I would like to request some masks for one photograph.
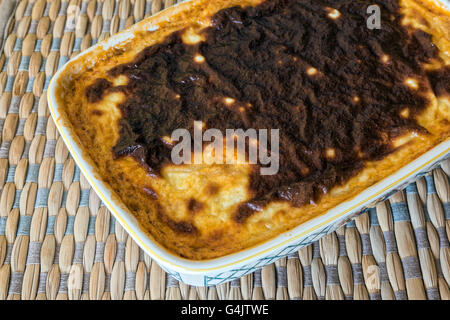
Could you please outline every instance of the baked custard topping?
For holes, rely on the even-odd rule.
[[[142,228],[159,244],[176,255],[190,259],[210,259],[237,252],[269,240],[349,200],[406,165],[450,136],[450,13],[431,0],[358,1],[262,0],[192,0],[178,5],[140,22],[131,30],[133,37],[110,48],[100,46],[69,63],[58,78],[56,98],[66,121],[99,176],[113,191],[113,197],[138,219]],[[202,121],[202,130],[217,128],[225,135],[225,129],[279,129],[279,172],[274,175],[260,175],[263,164],[173,164],[170,157],[173,144],[170,138],[174,129],[187,128],[193,136],[194,121]],[[381,14],[380,29],[368,29],[368,6],[378,4]]]
[[[374,1],[324,1],[272,0],[253,7],[234,7],[221,10],[212,17],[212,25],[200,31],[198,35],[202,40],[192,43],[183,42],[186,28],[175,32],[159,43],[145,48],[131,62],[119,65],[107,71],[111,77],[127,76],[127,84],[118,86],[101,77],[85,91],[90,102],[100,101],[104,93],[110,91],[125,92],[126,99],[119,106],[122,114],[120,137],[113,150],[115,156],[132,155],[154,173],[171,163],[172,145],[163,140],[178,128],[188,128],[193,138],[194,120],[200,120],[205,124],[204,129],[216,128],[224,132],[228,128],[280,128],[280,169],[276,175],[261,175],[258,168],[253,167],[249,186],[252,197],[237,207],[234,217],[239,223],[260,210],[271,200],[290,201],[294,207],[319,200],[321,196],[336,185],[341,185],[361,170],[366,162],[381,159],[401,146],[394,146],[394,139],[408,132],[428,133],[426,129],[417,123],[416,118],[430,102],[427,94],[430,88],[437,94],[448,94],[450,66],[437,71],[424,69],[424,64],[440,58],[429,34],[400,24],[402,18],[398,4],[392,1],[381,1],[381,30],[370,30],[367,26],[367,8]]]

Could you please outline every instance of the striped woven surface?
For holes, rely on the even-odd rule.
[[[175,3],[169,0],[92,0],[88,1],[36,0],[1,0],[0,25],[10,24],[6,29],[0,61],[0,191],[0,299],[292,299],[449,299],[450,261],[449,236],[450,216],[449,159],[429,174],[338,230],[294,254],[243,278],[215,287],[192,287],[178,282],[168,275],[141,250],[114,219],[98,198],[75,164],[57,131],[47,109],[46,88],[56,69],[78,53],[115,32]]]

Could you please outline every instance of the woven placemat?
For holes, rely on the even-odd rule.
[[[449,160],[407,188],[358,217],[347,225],[317,242],[252,274],[226,284],[209,287],[193,287],[180,283],[168,275],[141,250],[114,219],[98,198],[75,164],[57,131],[47,109],[46,90],[50,79],[57,69],[74,55],[123,28],[175,3],[169,0],[92,0],[88,1],[34,0],[1,0],[1,10],[14,10],[6,32],[0,62],[0,127],[1,135],[0,160],[0,299],[291,299],[449,299],[450,261],[449,241],[450,215]]]

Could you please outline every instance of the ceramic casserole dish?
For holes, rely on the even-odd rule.
[[[238,278],[312,243],[406,185],[449,156],[450,144],[450,70],[450,13],[442,2],[412,0],[380,1],[380,28],[368,1],[356,2],[343,0],[339,5],[329,1],[276,0],[216,1],[194,0],[177,4],[114,35],[76,56],[57,71],[48,86],[48,102],[52,117],[73,158],[102,201],[141,248],[168,273],[178,280],[193,285],[215,285]],[[234,122],[247,128],[280,128],[280,170],[276,179],[255,176],[250,166],[160,165],[159,161],[166,151],[154,151],[174,147],[170,131],[200,119],[205,127],[227,127]],[[295,132],[290,139],[282,136],[284,131]]]

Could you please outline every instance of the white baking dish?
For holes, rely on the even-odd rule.
[[[48,91],[48,101],[51,114],[60,133],[70,152],[83,173],[99,196],[114,216],[142,249],[175,278],[188,284],[205,286],[219,284],[242,276],[312,243],[324,235],[335,230],[356,214],[371,206],[378,200],[383,199],[413,180],[419,175],[427,171],[440,160],[449,157],[450,145],[450,140],[445,141],[385,179],[365,190],[354,198],[339,205],[320,216],[300,225],[294,229],[257,246],[223,257],[210,260],[196,261],[181,258],[167,251],[140,229],[137,221],[133,216],[116,197],[112,197],[111,190],[99,177],[85,153],[81,151],[80,142],[66,122],[62,120],[62,110],[55,98],[55,92],[59,78],[67,65],[66,63],[54,76],[50,83]],[[125,30],[94,46],[74,58],[74,61],[83,57],[86,53],[99,48],[107,49],[133,37],[133,30],[148,30],[157,27],[153,21],[143,20],[129,29]],[[164,15],[163,11],[157,15]]]

